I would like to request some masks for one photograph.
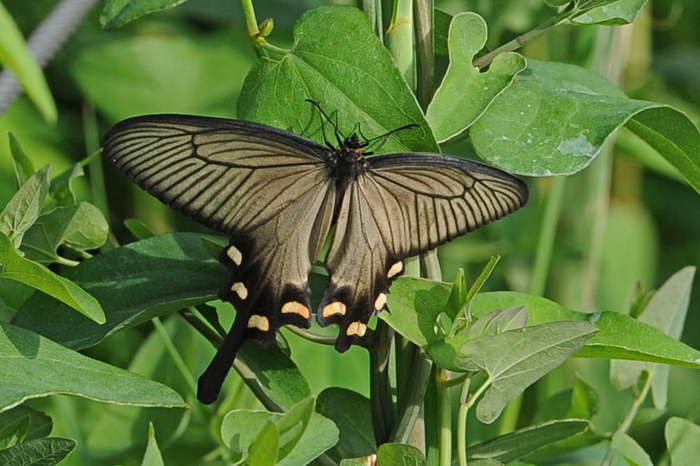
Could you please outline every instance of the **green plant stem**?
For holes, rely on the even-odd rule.
[[[321,335],[310,331],[305,329],[299,328],[295,326],[290,325],[285,327],[285,329],[307,340],[320,344],[333,346],[335,344],[336,338],[331,336]]]
[[[415,76],[414,42],[413,37],[413,9],[412,0],[395,0],[394,10],[391,23],[386,34],[386,44],[400,72],[409,85],[410,88],[415,90],[416,83]]]
[[[90,189],[92,202],[100,209],[105,216],[105,218],[109,218],[109,209],[105,185],[103,162],[102,157],[96,157],[91,160],[88,166]],[[97,118],[94,107],[88,104],[84,103],[82,107],[82,112],[86,154],[90,155],[100,150],[99,130],[98,129]],[[112,248],[110,242],[106,242],[100,250],[106,251]]]
[[[399,404],[399,412],[398,419],[389,438],[390,442],[406,443],[408,440],[416,420],[420,414],[422,402],[424,398],[430,380],[430,376],[432,372],[432,361],[427,354],[420,348],[414,346],[415,350],[414,355],[415,355],[410,376],[410,381],[407,392],[404,397],[403,402]]]
[[[524,34],[519,36],[507,43],[480,57],[473,61],[472,65],[480,69],[490,66],[495,57],[502,53],[515,51],[527,43],[550,29],[554,27],[562,21],[573,16],[580,11],[569,8],[563,11],[543,23],[532,30]],[[573,1],[571,5],[573,6]]]
[[[391,344],[393,336],[393,331],[383,320],[379,320],[375,331],[378,337],[369,349],[370,357],[370,396],[371,410],[375,439],[378,445],[385,443],[389,437],[394,419],[394,412],[391,395],[391,389],[389,379],[389,364]]]
[[[384,39],[383,35],[383,24],[381,2],[378,6],[378,0],[362,0],[362,9],[367,16],[370,22],[373,31],[382,43]]]
[[[554,177],[552,181],[547,197],[538,240],[536,250],[530,286],[530,293],[537,296],[543,296],[545,291],[547,278],[551,261],[554,245],[557,227],[560,216],[566,178],[564,177]]]
[[[449,372],[439,367],[436,372],[437,391],[438,417],[439,449],[440,466],[451,466],[452,460],[452,425],[450,391],[450,384],[444,382],[449,380]]]
[[[433,0],[416,0],[414,4],[415,29],[416,51],[417,66],[416,71],[416,96],[421,107],[425,111],[433,96],[435,67],[434,52],[433,13],[434,7]]]
[[[645,375],[643,384],[641,389],[634,398],[631,406],[625,417],[618,427],[613,435],[626,433],[629,429],[638,411],[645,399],[652,385],[653,375],[646,371],[642,372]],[[616,450],[612,442],[607,452],[606,456],[601,463],[601,466],[610,466],[616,454]]]
[[[467,378],[463,385],[460,400],[460,407],[458,417],[458,457],[460,466],[467,466],[467,432],[466,425],[468,410],[468,408],[464,409],[469,396],[470,379]]]
[[[259,57],[268,56],[263,44],[267,44],[264,38],[260,37],[260,32],[252,1],[253,0],[240,0],[245,20],[247,32],[257,56]]]

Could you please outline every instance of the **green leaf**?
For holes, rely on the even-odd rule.
[[[575,16],[571,20],[572,24],[588,25],[592,24],[615,25],[629,24],[633,22],[646,4],[648,0],[617,0],[601,6],[590,9],[583,13]]]
[[[673,466],[695,466],[700,455],[700,426],[682,418],[672,417],[667,422],[665,428],[665,435],[667,447],[670,454]]]
[[[486,42],[487,32],[486,22],[476,13],[461,13],[454,17],[450,26],[448,42],[450,63],[444,78],[427,110],[426,117],[438,141],[443,142],[459,135],[483,114],[495,97],[511,84],[515,75],[527,67],[525,58],[515,52],[508,52],[498,55],[487,71],[482,73],[471,64],[477,52],[483,48]]]
[[[267,349],[256,343],[251,342],[244,344],[237,356],[252,370],[265,393],[278,405],[283,409],[287,410],[311,395],[311,391],[305,378],[293,361],[279,350],[273,349]]]
[[[655,103],[630,99],[610,82],[594,73],[572,65],[530,60],[527,69],[517,75],[512,85],[499,95],[480,119],[471,127],[470,136],[476,150],[481,157],[513,173],[534,176],[547,176],[572,174],[586,167],[599,152],[606,139],[623,124],[648,143],[677,168],[695,189],[700,191],[700,132],[684,114],[672,108]],[[529,157],[521,157],[525,151]]]
[[[598,412],[599,406],[599,396],[594,387],[593,387],[577,376],[574,382],[574,387],[555,394],[542,403],[540,410],[534,418],[535,422],[541,422],[567,418],[586,419],[590,420]]]
[[[638,318],[639,321],[650,325],[676,340],[680,339],[688,310],[695,271],[695,267],[685,267],[667,280],[653,296]],[[627,388],[637,381],[643,370],[655,373],[652,385],[652,391],[655,408],[665,408],[667,399],[668,367],[628,361],[615,361],[611,366],[611,380],[618,389]]]
[[[0,36],[0,63],[2,67],[11,70],[17,79],[39,110],[46,121],[50,123],[55,123],[57,119],[57,110],[47,83],[40,67],[32,55],[14,21],[4,6],[0,2],[0,31],[4,32]]]
[[[450,318],[454,320],[465,307],[467,304],[468,289],[464,275],[464,270],[460,268],[455,279],[447,301],[445,305],[445,311]]]
[[[316,413],[313,413],[302,437],[294,448],[284,459],[278,463],[282,466],[293,466],[310,463],[321,454],[334,446],[338,441],[338,429],[332,421]]]
[[[533,424],[543,423],[565,419],[585,419],[590,421],[599,411],[599,396],[595,389],[580,378],[576,376],[573,389],[565,390],[550,397],[542,403],[540,409],[532,420]],[[534,462],[538,462],[600,443],[602,437],[596,434],[592,427],[579,434],[558,441],[538,449],[535,453],[528,454],[528,459]]]
[[[263,428],[251,446],[249,455],[245,465],[254,466],[275,466],[279,448],[279,433],[276,425],[273,421],[268,421]]]
[[[238,118],[265,123],[283,129],[291,129],[323,143],[318,113],[306,99],[311,99],[320,104],[334,121],[337,117],[342,135],[346,135],[359,128],[368,138],[380,136],[405,125],[414,124],[419,127],[403,130],[391,136],[380,152],[399,152],[416,151],[439,152],[439,148],[413,94],[400,74],[389,53],[373,32],[365,15],[356,8],[331,4],[308,11],[294,26],[294,48],[277,60],[261,57],[248,74],[237,105]]]
[[[355,458],[368,456],[376,451],[376,443],[373,433],[373,427],[371,415],[371,407],[369,399],[353,391],[338,387],[329,387],[319,394],[316,405],[316,411],[334,422],[340,433],[340,437],[338,443],[330,454],[336,461],[342,458]]]
[[[509,463],[530,454],[543,447],[580,434],[588,429],[590,424],[587,420],[573,419],[563,419],[529,426],[470,447],[466,450],[469,461],[480,459],[493,459],[505,464]]]
[[[448,38],[450,25],[453,17],[452,15],[438,8],[435,8],[433,17],[434,27],[434,52],[438,55],[448,55]]]
[[[39,333],[65,346],[75,349],[82,349],[95,345],[113,332],[140,324],[157,316],[216,299],[218,290],[224,283],[226,270],[201,247],[202,234],[176,233],[156,237],[126,245],[91,258],[66,271],[64,275],[96,298],[104,306],[107,322],[100,326],[43,295],[35,294],[19,310],[12,323]]]
[[[44,466],[52,466],[57,464],[70,454],[77,444],[74,440],[65,438],[45,438],[32,440],[12,447],[5,450],[0,450],[0,464],[6,465],[29,466],[39,465]]]
[[[410,445],[395,443],[386,443],[381,445],[378,451],[377,459],[379,465],[406,466],[423,466],[427,465],[426,459],[422,452],[417,448]]]
[[[21,418],[17,419],[12,423],[1,430],[0,431],[0,450],[22,443],[25,439],[30,426],[31,418],[28,414]]]
[[[159,449],[155,436],[154,428],[152,422],[150,422],[149,427],[148,442],[144,457],[141,463],[141,466],[164,466],[164,462]]]
[[[378,317],[385,321],[393,328],[418,346],[424,347],[440,339],[437,324],[437,319],[440,313],[445,311],[447,302],[453,285],[445,283],[407,277],[401,277],[393,283],[388,296],[388,307],[392,312],[381,312]]]
[[[667,106],[659,106],[635,115],[631,120],[627,121],[625,126],[655,149],[667,160],[672,164],[696,191],[700,192],[700,134],[697,128],[684,113]]]
[[[29,399],[58,394],[68,394],[93,400],[122,405],[172,407],[185,407],[182,398],[170,388],[129,372],[89,358],[66,348],[34,333],[0,321],[0,412],[13,407]]]
[[[3,430],[16,421],[28,416],[30,419],[30,425],[25,437],[25,441],[31,440],[48,436],[52,432],[53,423],[51,418],[45,414],[23,405],[20,405],[0,413],[0,430]]]
[[[310,396],[293,407],[285,414],[271,413],[259,411],[251,411],[237,410],[229,412],[223,420],[221,430],[224,443],[233,450],[240,453],[245,457],[250,452],[250,457],[254,457],[256,444],[262,441],[263,436],[272,434],[265,431],[272,422],[276,427],[277,439],[275,443],[275,456],[277,460],[276,465],[291,466],[309,463],[322,453],[333,446],[338,441],[338,431],[333,422],[319,414],[313,412],[314,400]]]
[[[124,224],[129,231],[139,240],[143,240],[151,238],[155,236],[155,234],[149,226],[143,222],[137,219],[125,219]]]
[[[311,416],[314,412],[315,400],[311,396],[298,403],[288,410],[286,414],[276,422],[280,436],[278,459],[284,459],[297,446],[309,423]]]
[[[100,23],[104,29],[112,29],[117,28],[146,14],[153,12],[171,8],[185,2],[187,0],[107,0],[100,16]]]
[[[18,190],[22,185],[28,181],[31,176],[36,172],[30,156],[22,146],[17,138],[10,132],[8,132],[9,145],[13,160],[14,171],[17,183]]]
[[[622,455],[630,466],[654,466],[649,456],[639,444],[630,436],[622,432],[617,432],[612,439],[612,445],[619,454]]]
[[[78,311],[100,325],[106,321],[105,315],[99,303],[95,298],[71,281],[52,272],[44,266],[29,260],[20,256],[8,237],[0,231],[0,262],[2,266],[0,277],[23,283],[41,291]]]
[[[469,327],[468,334],[471,337],[477,337],[483,335],[494,335],[502,333],[506,331],[520,329],[526,326],[528,318],[527,308],[523,305],[505,310],[495,310],[483,315],[476,320],[473,325]]]
[[[71,181],[75,178],[81,177],[85,175],[83,167],[80,163],[76,163],[66,171],[52,180],[50,191],[50,195],[57,206],[70,206],[76,203],[76,197],[71,186]]]
[[[24,183],[6,206],[0,215],[0,232],[8,236],[16,247],[20,246],[24,234],[37,219],[47,197],[49,190],[51,175],[51,165],[46,165],[32,175],[26,183]]]
[[[109,232],[109,226],[102,212],[95,206],[86,202],[81,202],[67,207],[59,207],[39,217],[29,230],[25,234],[21,249],[26,254],[26,258],[40,263],[47,264],[66,261],[58,253],[58,248],[62,246],[77,251],[85,251],[98,248],[104,244]]]
[[[498,417],[507,404],[518,396],[530,385],[547,373],[564,362],[568,357],[576,353],[597,331],[595,326],[587,322],[555,322],[506,332],[496,335],[487,335],[470,339],[460,347],[455,359],[455,365],[467,371],[483,370],[488,374],[491,385],[477,406],[477,416],[482,422],[491,423]]]
[[[226,414],[222,422],[221,429],[221,433],[222,439],[225,445],[236,452],[247,455],[249,449],[253,442],[259,435],[268,422],[279,415],[264,411],[232,410]]]

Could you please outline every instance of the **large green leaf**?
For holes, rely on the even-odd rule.
[[[96,325],[105,323],[105,315],[98,301],[90,294],[65,277],[59,276],[42,265],[20,256],[10,240],[4,233],[0,232],[0,263],[2,267],[0,277],[20,282],[43,292],[49,299],[49,306],[59,307],[55,299],[78,311]]]
[[[67,394],[114,404],[138,406],[180,407],[186,406],[180,396],[170,388],[137,375],[92,359],[49,340],[34,333],[0,321],[0,412],[9,409],[29,399],[56,394]]]
[[[512,85],[499,95],[480,119],[471,127],[470,136],[475,148],[481,157],[514,173],[533,176],[546,176],[572,174],[586,167],[599,152],[604,142],[617,128],[624,125],[652,146],[675,167],[696,190],[700,191],[700,132],[682,112],[660,104],[630,99],[611,83],[595,73],[567,64],[529,60],[527,69],[517,75]]]
[[[426,117],[438,141],[443,142],[460,134],[474,122],[488,107],[494,98],[510,84],[517,73],[524,69],[526,65],[525,58],[514,52],[503,53],[497,56],[486,72],[481,72],[471,64],[477,52],[483,48],[486,42],[486,22],[476,13],[462,13],[454,17],[450,26],[448,42],[450,61],[449,67],[426,112]]]
[[[570,356],[576,353],[597,331],[596,327],[588,322],[565,321],[548,323],[493,335],[485,335],[470,339],[460,346],[454,361],[455,365],[464,370],[473,372],[483,370],[488,374],[490,385],[477,407],[477,416],[482,422],[491,423],[498,417],[507,404],[518,396],[530,385],[561,364]]]
[[[313,99],[338,120],[341,132],[346,135],[359,128],[369,138],[379,136],[405,125],[415,124],[419,127],[401,131],[392,136],[382,148],[382,152],[426,151],[439,153],[439,148],[413,94],[397,69],[389,53],[372,31],[366,16],[356,8],[334,5],[309,10],[294,26],[294,48],[277,60],[261,57],[247,76],[237,107],[238,118],[266,123],[283,129],[291,129],[323,142],[318,113],[306,99]],[[332,143],[336,143],[335,138],[329,134]]]
[[[65,272],[64,276],[80,286],[102,303],[108,321],[103,325],[98,325],[45,296],[35,294],[22,306],[12,322],[18,326],[32,330],[73,349],[82,349],[96,344],[110,334],[123,328],[134,326],[160,315],[215,299],[219,288],[225,283],[227,271],[208,254],[201,244],[201,235],[189,233],[176,233],[156,237],[130,244],[96,256]]]

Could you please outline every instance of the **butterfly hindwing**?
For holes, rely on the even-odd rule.
[[[449,155],[418,154],[392,154],[368,159],[364,171],[348,188],[339,212],[336,233],[326,260],[330,275],[330,281],[317,313],[320,325],[336,323],[341,327],[335,347],[340,351],[346,350],[356,338],[362,335],[372,314],[381,311],[386,303],[386,292],[391,282],[403,272],[403,259],[429,251],[457,237],[500,218],[522,207],[527,202],[528,188],[516,177],[495,168]]]

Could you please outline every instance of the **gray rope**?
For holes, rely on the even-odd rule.
[[[43,69],[75,29],[97,0],[62,0],[36,29],[27,42],[29,48],[36,60]],[[13,73],[5,68],[0,74],[0,117],[22,90],[20,85]]]

